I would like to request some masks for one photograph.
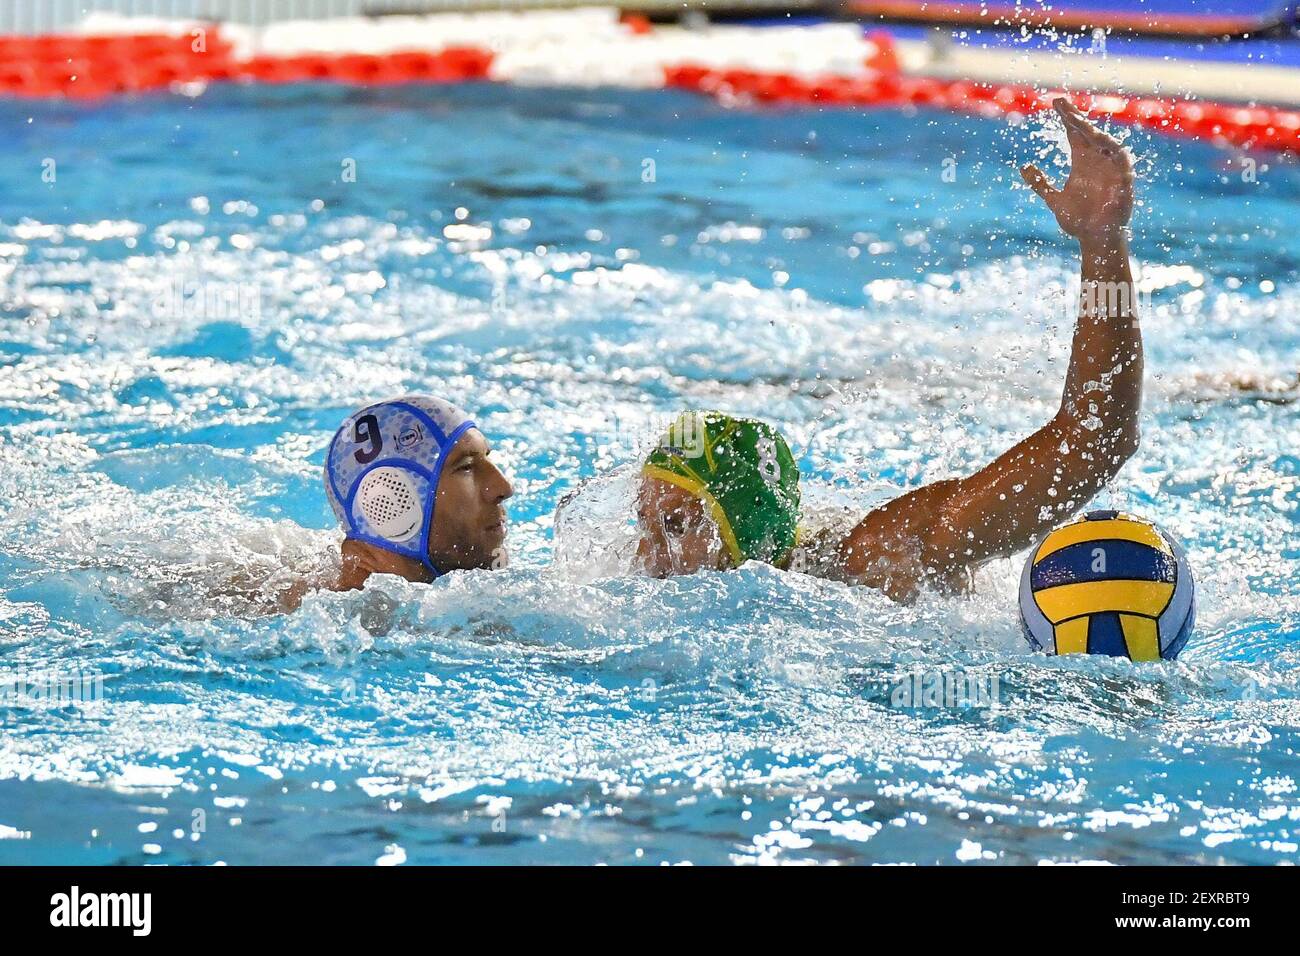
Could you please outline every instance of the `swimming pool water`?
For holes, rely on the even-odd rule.
[[[1018,558],[985,567],[969,600],[925,596],[917,605],[759,566],[657,582],[552,558],[554,506],[583,479],[631,460],[676,410],[712,405],[776,422],[796,446],[810,500],[862,508],[910,488],[979,467],[1054,412],[1067,360],[1072,251],[1014,173],[1018,162],[1051,153],[1052,129],[931,113],[731,109],[681,93],[509,89],[471,85],[448,89],[213,88],[197,98],[163,95],[91,105],[0,101],[0,414],[0,677],[103,674],[102,700],[64,707],[0,698],[0,863],[230,863],[1295,862],[1300,844],[1299,418],[1300,176],[1292,163],[1133,134],[1143,184],[1133,252],[1145,266],[1147,373],[1142,449],[1096,502],[1150,516],[1185,544],[1199,584],[1199,627],[1178,662],[1154,664],[1031,655],[1015,619]],[[428,587],[384,579],[362,593],[315,595],[294,615],[261,615],[249,590],[274,574],[328,572],[336,539],[319,472],[331,431],[354,406],[404,390],[432,391],[472,408],[513,480],[510,570],[452,575]],[[917,674],[997,681],[997,708],[898,706],[897,689]]]

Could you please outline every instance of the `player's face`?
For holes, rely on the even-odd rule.
[[[506,517],[502,502],[513,495],[512,485],[489,459],[490,449],[482,434],[476,429],[470,429],[460,438],[447,455],[439,481],[434,509],[434,522],[429,541],[430,561],[441,571],[478,568],[487,569],[504,567],[508,561],[505,547]]]
[[[643,477],[638,498],[638,524],[641,536],[638,548],[638,563],[647,574],[661,578],[679,574],[690,574],[706,568],[720,568],[724,566],[723,552],[716,525],[708,513],[704,502],[684,489],[656,478]]]

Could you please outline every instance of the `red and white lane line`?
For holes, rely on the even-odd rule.
[[[653,28],[642,19],[621,19],[615,10],[603,8],[519,13],[490,13],[280,22],[259,28],[93,14],[72,35],[0,38],[0,95],[90,98],[175,87],[190,93],[212,82],[288,83],[310,81],[379,84],[479,81],[550,86],[609,86],[689,89],[735,102],[820,105],[858,108],[916,106],[993,116],[1030,113],[1046,106],[1057,79],[1001,81],[985,76],[924,75],[913,71],[886,33],[866,34],[853,23],[782,27],[711,26],[699,29]],[[1104,93],[1083,95],[1091,111],[1162,132],[1204,139],[1226,146],[1266,148],[1300,154],[1300,111],[1278,106],[1244,106],[1193,99]]]

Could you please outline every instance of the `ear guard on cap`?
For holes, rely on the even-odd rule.
[[[415,479],[399,467],[383,466],[367,472],[358,485],[354,503],[354,511],[378,536],[395,543],[405,543],[420,532],[424,524],[424,516],[421,504],[425,497]]]
[[[411,395],[366,407],[345,420],[330,445],[325,466],[325,483],[330,503],[347,536],[420,561],[435,577],[440,573],[429,560],[429,539],[433,522],[436,491],[445,457],[464,432],[476,426],[462,410],[436,398]]]

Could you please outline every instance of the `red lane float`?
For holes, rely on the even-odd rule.
[[[787,74],[765,74],[744,70],[713,70],[689,64],[667,70],[666,84],[674,88],[692,90],[731,101],[744,100],[767,104],[822,104],[851,107],[931,107],[986,116],[1027,115],[1050,107],[1051,94],[1030,87],[1008,84],[982,84],[968,81],[885,73],[858,77],[824,76],[810,79]],[[1273,107],[1255,107],[1108,94],[1070,94],[1077,104],[1091,113],[1107,115],[1117,122],[1145,127],[1161,132],[1244,148],[1261,148],[1300,153],[1300,112]]]
[[[188,34],[180,36],[162,35],[0,37],[0,94],[92,98],[116,93],[167,87],[173,84],[209,79],[233,63],[231,45],[214,29],[204,33],[201,40]]]
[[[179,84],[228,81],[273,83],[336,82],[363,85],[488,81],[495,54],[472,46],[366,54],[257,55],[240,60],[215,24],[201,34],[153,35],[0,37],[0,96],[89,98],[169,88]],[[990,117],[1032,113],[1048,107],[1048,94],[1028,86],[943,79],[902,73],[891,37],[878,31],[869,37],[874,50],[858,74],[817,76],[683,64],[664,67],[664,85],[726,99],[766,104],[815,104],[842,107],[911,107],[941,109]],[[1223,145],[1300,153],[1300,113],[1294,110],[1107,94],[1076,96],[1092,112],[1105,114],[1117,121]],[[653,31],[647,20],[628,17],[624,25],[637,35]]]
[[[258,56],[234,65],[232,78],[267,83],[338,82],[359,85],[391,85],[409,83],[448,83],[487,80],[493,56],[487,51],[464,47],[450,47],[438,52],[409,51],[386,54],[353,54],[334,56],[315,54],[288,57]]]
[[[188,82],[239,81],[282,83],[320,81],[358,84],[437,83],[487,80],[493,53],[468,47],[451,47],[435,52],[415,51],[373,55],[351,54],[338,55],[258,56],[243,60],[235,59],[231,45],[214,28],[205,32],[201,43],[189,34],[178,36],[155,35],[0,37],[0,96],[94,98],[115,94],[161,89]]]

